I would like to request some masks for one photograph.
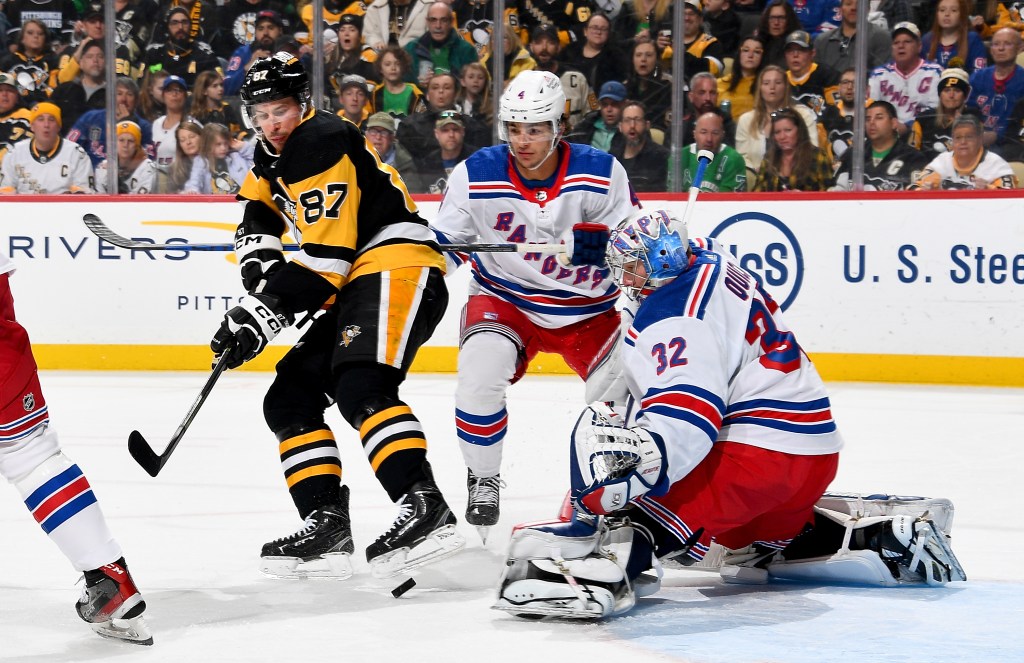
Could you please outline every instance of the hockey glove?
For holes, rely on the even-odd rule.
[[[608,228],[604,225],[597,223],[582,222],[574,225],[572,229],[573,235],[573,251],[569,261],[574,265],[592,265],[602,268],[606,267],[606,251],[610,233]]]
[[[240,227],[235,236],[235,255],[239,263],[243,285],[247,292],[259,292],[260,283],[264,281],[286,262],[280,238],[272,235],[260,234],[248,234]]]
[[[658,435],[639,427],[625,428],[618,424],[617,417],[601,403],[588,407],[581,415],[574,429],[570,463],[571,471],[571,497],[576,510],[587,514],[604,515],[624,507],[632,500],[653,490],[661,495],[668,487],[663,445]]]
[[[224,352],[229,352],[227,368],[233,369],[254,358],[286,327],[294,322],[292,316],[280,310],[280,303],[277,297],[266,294],[255,294],[245,296],[236,307],[229,310],[212,340],[210,346],[216,356]]]

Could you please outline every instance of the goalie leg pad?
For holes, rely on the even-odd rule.
[[[815,505],[820,508],[857,517],[869,517],[906,515],[914,517],[925,517],[933,522],[946,536],[950,535],[953,521],[954,509],[952,502],[945,498],[935,498],[881,494],[866,495],[854,493],[836,493],[830,492],[824,494]]]

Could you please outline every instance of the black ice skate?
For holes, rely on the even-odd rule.
[[[466,521],[476,527],[485,544],[490,527],[497,523],[499,516],[499,491],[503,484],[498,474],[492,477],[480,477],[468,470],[467,483],[468,497],[466,513]]]
[[[293,534],[265,544],[262,549],[260,571],[270,577],[291,578],[322,577],[344,580],[353,574],[350,556],[354,550],[348,506],[349,500],[349,487],[341,486],[339,503],[325,506],[315,510],[307,516],[302,528]]]
[[[399,502],[399,513],[391,528],[366,549],[366,555],[373,575],[379,578],[387,578],[417,567],[451,556],[465,545],[465,540],[456,530],[455,526],[457,521],[434,482],[429,479],[415,483]]]
[[[153,645],[153,638],[142,616],[147,606],[127,569],[125,562],[123,558],[99,568],[84,572],[85,586],[76,605],[77,612],[82,619],[90,624],[93,630],[102,636],[143,645]]]

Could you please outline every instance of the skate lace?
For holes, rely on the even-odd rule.
[[[409,495],[403,495],[399,504],[399,511],[394,522],[387,532],[382,537],[386,537],[393,533],[403,526],[408,519],[414,514],[414,507],[411,500],[407,499]]]
[[[499,503],[499,489],[506,486],[505,482],[500,479],[500,476],[488,477],[478,477],[474,476],[470,488],[470,493],[469,500],[471,504],[476,505],[497,506]]]
[[[273,542],[285,542],[306,536],[315,530],[318,525],[317,519],[312,514],[305,519],[302,527],[292,534],[277,539]]]

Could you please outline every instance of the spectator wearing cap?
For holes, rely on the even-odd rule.
[[[683,43],[686,49],[684,67],[687,77],[699,72],[708,72],[717,77],[724,75],[724,61],[726,53],[718,39],[704,30],[703,23],[703,6],[701,0],[683,0],[684,23]],[[662,60],[667,64],[671,62],[672,54],[672,40],[671,31],[661,30],[656,37],[656,43],[661,53]]]
[[[135,122],[124,121],[117,124],[116,130],[117,138],[117,189],[115,193],[108,190],[108,160],[102,161],[96,168],[96,188],[99,193],[141,194],[153,192],[157,177],[157,167],[141,147],[141,129]]]
[[[434,0],[374,0],[367,4],[364,17],[364,41],[379,53],[388,46],[396,44],[404,48],[427,32],[427,10]]]
[[[857,32],[857,22],[858,0],[842,0],[840,7],[841,21],[839,27],[819,34],[814,42],[815,61],[836,71],[841,71],[855,65],[854,56],[857,39],[862,38]],[[867,34],[862,37],[867,39],[867,66],[871,69],[882,65],[890,59],[891,51],[891,40],[887,31],[869,22],[867,26]],[[864,12],[868,10],[868,0],[861,0],[864,5]]]
[[[84,43],[76,53],[77,60],[75,67],[79,74],[77,78],[58,85],[49,99],[62,109],[64,125],[70,128],[84,112],[105,108],[105,61],[103,43],[91,40]]]
[[[0,72],[0,157],[16,143],[27,138],[31,138],[31,116],[29,111],[23,107],[16,79],[12,74]]]
[[[370,109],[367,103],[369,94],[368,83],[365,78],[354,74],[350,74],[341,78],[339,85],[339,109],[336,114],[351,121],[362,129],[366,120],[370,113]]]
[[[175,155],[177,126],[185,119],[191,119],[188,115],[187,107],[188,87],[184,79],[175,75],[170,75],[164,80],[162,85],[165,114],[154,120],[152,127],[152,137],[155,154],[155,162],[157,167],[161,172],[166,173]]]
[[[651,124],[647,118],[645,106],[639,101],[628,101],[624,107],[619,125],[619,134],[614,138],[610,152],[623,165],[633,189],[637,192],[664,192],[667,188],[667,178],[669,150],[653,141],[650,132]]]
[[[423,92],[414,84],[405,81],[406,73],[410,70],[412,61],[408,52],[396,45],[387,47],[379,56],[374,65],[379,83],[371,93],[371,106],[374,111],[383,111],[397,117],[402,117],[424,110]]]
[[[33,138],[16,143],[3,158],[0,164],[0,194],[39,194],[94,193],[93,167],[86,152],[76,143],[61,138],[61,110],[50,102],[40,102],[33,107],[31,113],[31,126]]]
[[[454,18],[451,6],[444,2],[434,2],[427,10],[427,31],[421,37],[405,45],[405,49],[412,57],[412,66],[406,77],[407,82],[417,83],[421,88],[425,87],[436,71],[448,71],[459,75],[466,64],[478,61],[477,50],[454,30]]]
[[[536,70],[549,72],[559,77],[566,96],[567,104],[568,128],[570,129],[588,113],[598,108],[596,97],[584,74],[569,65],[558,60],[558,56],[561,48],[556,27],[551,24],[542,24],[534,29],[531,37],[530,50],[536,62]]]
[[[257,59],[269,57],[274,53],[275,42],[283,35],[284,23],[280,14],[271,10],[257,12],[254,19],[253,37],[251,42],[237,47],[231,55],[224,76],[225,95],[234,96],[238,94],[248,70]]]
[[[826,106],[835,104],[838,93],[839,73],[827,66],[814,61],[815,52],[808,32],[799,29],[786,37],[784,55],[786,63],[786,73],[794,99],[810,108],[820,117],[824,112]]]
[[[1022,49],[1022,38],[1019,32],[1011,28],[1002,28],[993,35],[990,47],[990,54],[993,65],[974,72],[969,79],[972,91],[967,105],[979,109],[984,123],[984,143],[987,147],[1002,144],[1011,112],[1017,102],[1024,97],[1024,68],[1016,64],[1016,59]]]
[[[600,11],[599,5],[591,0],[574,0],[570,3],[556,0],[506,0],[506,6],[516,6],[519,25],[525,35],[530,35],[541,25],[554,26],[556,38],[562,46],[585,40],[583,29],[589,16]],[[658,0],[659,3],[667,0]]]
[[[95,166],[106,157],[106,143],[107,109],[89,111],[81,115],[72,127],[67,133],[67,139],[71,142],[76,142],[86,151]],[[142,131],[142,145],[152,159],[154,155],[152,140],[152,125],[138,113],[139,88],[137,84],[129,77],[118,77],[116,81],[116,100],[115,117],[116,121],[130,120],[139,125]]]
[[[466,129],[463,115],[456,110],[446,110],[439,113],[435,122],[434,135],[439,147],[433,150],[417,163],[417,169],[421,181],[426,189],[421,193],[444,194],[448,178],[455,166],[473,154],[478,148],[466,145]]]
[[[431,77],[425,96],[425,109],[403,118],[398,125],[397,136],[399,140],[417,160],[424,158],[428,153],[439,147],[434,132],[436,121],[441,112],[455,109],[455,99],[458,92],[458,82],[453,73],[443,72]],[[462,121],[466,130],[466,143],[475,146],[490,145],[492,132],[487,125],[473,117],[462,116]]]
[[[626,87],[618,81],[608,81],[601,88],[598,95],[599,110],[590,112],[570,131],[566,135],[566,141],[575,143],[586,144],[606,152],[610,151],[613,139],[619,132],[618,126],[621,118],[626,99]]]
[[[607,81],[621,81],[625,79],[627,72],[625,55],[617,45],[610,38],[612,22],[605,13],[594,13],[583,26],[583,40],[571,43],[560,50],[559,59],[571,68],[581,71],[585,76],[592,89],[601,89]]]
[[[324,70],[332,81],[336,81],[347,75],[357,75],[375,83],[379,80],[375,66],[378,55],[373,49],[363,43],[362,37],[363,17],[352,14],[344,14],[339,17],[339,22],[336,27],[337,35],[337,44],[327,57]]]
[[[275,14],[282,33],[290,33],[300,29],[299,18],[295,11],[295,7],[303,3],[286,0],[219,0],[217,4],[221,5],[218,22],[220,26],[216,37],[209,38],[216,54],[226,60],[242,46],[250,45],[255,39],[256,27],[262,13],[270,11]],[[327,14],[325,2],[325,15]]]
[[[410,192],[417,192],[422,191],[416,165],[412,156],[396,139],[396,119],[386,112],[376,112],[369,116],[366,122],[365,136],[375,149],[383,163],[394,168],[402,178]]]
[[[86,49],[95,44],[105,47],[104,7],[102,2],[90,2],[81,14],[81,19],[77,24],[71,46],[75,49],[67,49],[59,55],[57,81],[61,85],[75,80],[80,76],[82,60]],[[116,50],[115,70],[118,74],[138,77],[141,73],[141,58],[142,50],[132,39],[122,40],[119,34]],[[73,124],[65,114],[66,126]]]
[[[189,11],[179,5],[168,10],[166,17],[167,40],[152,43],[147,47],[144,59],[145,70],[154,71],[166,71],[183,79],[191,86],[199,72],[210,70],[218,70],[222,74],[220,63],[209,44],[193,37],[192,27],[193,23]]]
[[[876,101],[887,101],[896,108],[900,125],[898,129],[901,137],[907,135],[917,115],[934,110],[938,104],[938,84],[943,70],[938,64],[924,60],[920,55],[921,50],[920,31],[914,23],[904,22],[894,26],[892,33],[892,59],[869,74],[869,96]]]

